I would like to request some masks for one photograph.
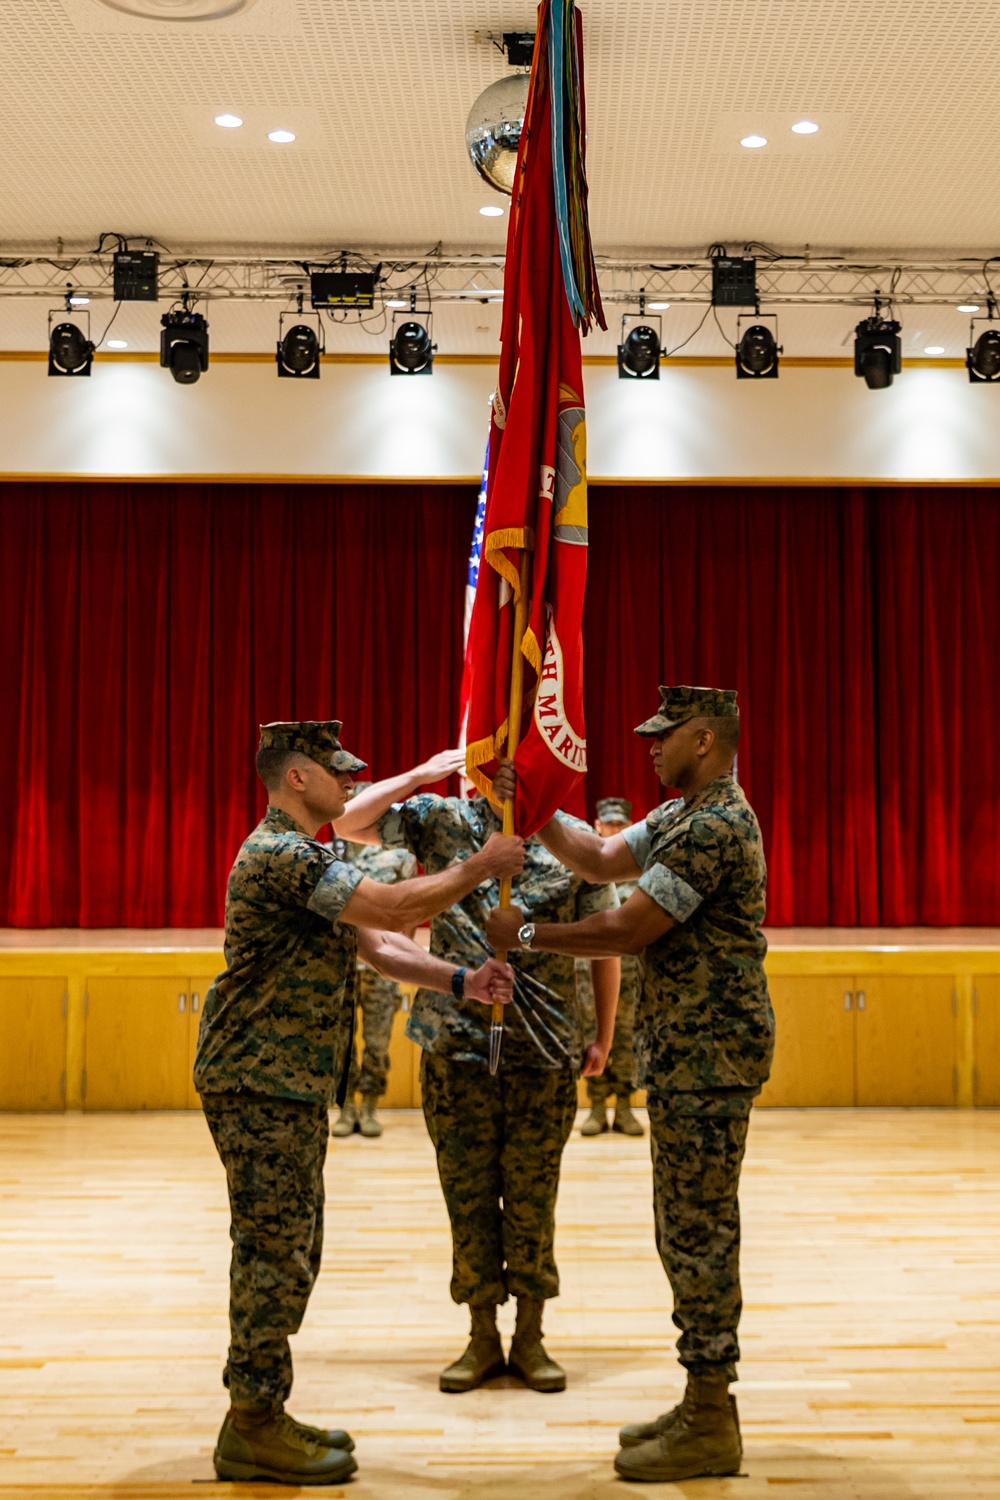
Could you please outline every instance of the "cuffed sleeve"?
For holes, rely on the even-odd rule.
[[[392,805],[376,823],[380,841],[384,848],[409,850],[403,818],[404,804],[397,803]]]
[[[651,846],[651,836],[647,826],[647,822],[644,818],[642,821],[635,823],[624,829],[622,835],[636,863],[640,869],[644,869],[649,857]]]
[[[307,903],[307,908],[332,923],[338,921],[343,910],[354,890],[364,877],[363,872],[348,863],[334,860],[328,867],[315,886]]]
[[[669,915],[679,922],[685,922],[702,902],[702,896],[670,868],[662,864],[654,864],[644,872],[638,883],[638,888],[653,900]]]

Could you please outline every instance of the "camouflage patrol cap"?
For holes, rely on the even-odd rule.
[[[353,772],[365,769],[368,764],[340,746],[339,736],[342,721],[308,721],[274,722],[260,726],[260,749],[273,748],[299,752],[331,771],[339,773]]]
[[[628,799],[617,797],[608,797],[597,801],[595,810],[597,821],[612,823],[630,824],[632,820],[632,803]]]
[[[681,686],[673,687],[661,685],[659,689],[661,700],[659,712],[635,728],[635,734],[646,737],[657,737],[665,734],[681,723],[697,717],[721,718],[726,717],[739,717],[736,691],[696,686]]]

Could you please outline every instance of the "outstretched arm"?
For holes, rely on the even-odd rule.
[[[480,851],[437,874],[411,878],[389,886],[366,877],[361,879],[337,914],[337,919],[353,925],[385,929],[398,933],[412,928],[452,906],[479,885],[490,879],[500,879],[520,873],[524,863],[524,843],[519,837],[493,833]],[[322,904],[313,908],[322,912]]]
[[[340,837],[354,842],[376,844],[380,842],[376,824],[395,802],[404,801],[422,786],[431,785],[450,776],[464,767],[465,759],[464,750],[452,749],[440,752],[429,760],[396,777],[383,780],[356,794],[349,802],[342,817],[333,824],[334,830]]]
[[[452,978],[458,966],[431,955],[403,934],[359,927],[357,932],[359,957],[389,979],[413,983],[425,988],[448,994],[452,992]],[[486,1004],[507,1003],[513,996],[513,969],[495,959],[487,959],[480,967],[467,969],[464,982],[464,994]]]
[[[578,922],[563,924],[537,924],[531,945],[532,949],[592,958],[639,953],[676,924],[674,919],[641,890],[636,890],[622,907],[592,914]],[[527,919],[518,907],[494,908],[487,921],[487,939],[494,948],[510,951],[520,947],[516,932]]]
[[[593,830],[574,827],[554,818],[539,830],[538,837],[551,853],[577,876],[596,884],[605,884],[634,878],[643,871],[620,833],[606,839]],[[494,792],[501,801],[514,797],[516,788],[514,765],[509,761],[503,761],[494,779]]]

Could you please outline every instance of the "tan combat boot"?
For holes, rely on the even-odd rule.
[[[581,1128],[581,1136],[595,1136],[608,1131],[605,1104],[601,1102],[592,1104],[590,1112]]]
[[[224,1421],[213,1456],[215,1470],[220,1480],[266,1481],[302,1485],[324,1485],[341,1483],[357,1470],[357,1463],[350,1452],[338,1447],[328,1447],[311,1439],[296,1422],[283,1412],[231,1408]]]
[[[366,1138],[379,1138],[383,1132],[383,1126],[377,1117],[376,1108],[377,1101],[376,1096],[366,1094],[361,1096],[361,1103],[359,1119],[359,1129],[362,1136]]]
[[[617,1097],[612,1127],[613,1131],[635,1137],[642,1137],[644,1133],[644,1128],[632,1112],[630,1095]]]
[[[347,1137],[353,1134],[358,1124],[358,1112],[353,1100],[348,1100],[342,1107],[338,1118],[332,1128],[331,1134],[335,1137]]]
[[[679,1409],[656,1420],[664,1425],[657,1435],[622,1447],[615,1460],[615,1470],[626,1479],[657,1482],[671,1482],[700,1477],[719,1477],[738,1473],[742,1457],[742,1445],[735,1399],[728,1391],[728,1378],[723,1372],[699,1376],[689,1374],[686,1395]]]
[[[496,1306],[470,1306],[471,1328],[470,1342],[462,1355],[441,1373],[438,1386],[442,1392],[459,1393],[476,1389],[488,1380],[505,1373],[506,1366],[496,1320]]]
[[[508,1368],[510,1373],[522,1379],[529,1389],[545,1393],[563,1391],[566,1387],[566,1372],[549,1357],[542,1342],[542,1300],[523,1296],[518,1298],[515,1330],[508,1358]]]
[[[296,1420],[286,1413],[296,1428],[309,1440],[327,1448],[337,1448],[349,1452],[354,1452],[355,1444],[349,1433],[342,1429],[325,1429],[314,1427]]]

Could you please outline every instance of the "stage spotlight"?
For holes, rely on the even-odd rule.
[[[394,329],[390,344],[389,359],[391,375],[431,375],[436,347],[432,342],[430,328],[411,316]]]
[[[297,323],[282,335],[280,322],[276,357],[279,378],[320,378],[321,341],[315,329],[303,323]]]
[[[856,324],[854,351],[855,376],[864,378],[869,389],[882,389],[891,386],[894,375],[901,371],[901,342],[899,336],[901,325],[895,320],[883,318],[877,303],[874,315]]]
[[[52,315],[50,312],[48,375],[62,377],[90,377],[95,346],[78,324],[64,320],[52,327]]]
[[[209,340],[207,320],[201,315],[185,309],[166,313],[161,319],[162,328],[160,350],[160,366],[169,369],[175,381],[182,384],[193,384],[209,366]]]
[[[617,348],[618,375],[620,379],[649,379],[658,380],[661,349],[660,339],[656,330],[648,324],[639,324],[625,335],[623,326],[623,340]]]
[[[776,340],[776,334],[762,322],[756,321],[740,333],[740,321],[737,326],[737,343],[735,353],[737,379],[778,378],[779,369],[779,356],[783,352]]]
[[[992,383],[1000,381],[1000,329],[993,325],[997,309],[991,296],[988,302],[987,327],[978,337],[974,337],[976,323],[984,321],[973,318],[970,323],[970,344],[966,352],[966,365],[971,383]]]

